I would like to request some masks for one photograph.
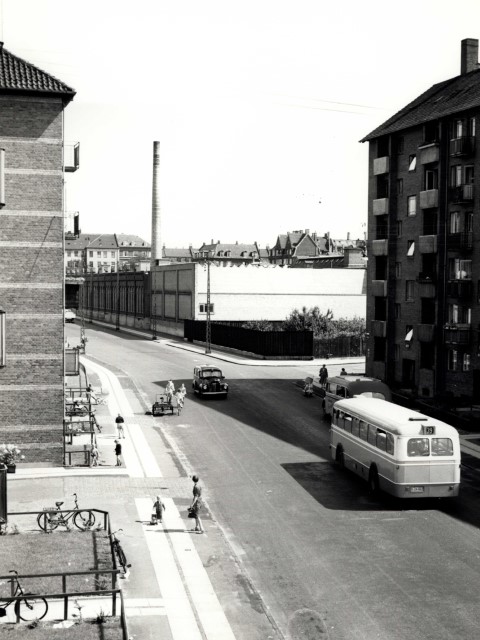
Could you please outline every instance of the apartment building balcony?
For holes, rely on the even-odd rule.
[[[435,324],[426,324],[422,323],[417,325],[417,336],[419,341],[429,343],[433,342],[435,338]]]
[[[473,155],[475,147],[475,138],[472,136],[464,136],[456,138],[450,140],[450,147],[449,151],[451,156],[469,156]]]
[[[474,198],[474,184],[465,184],[457,186],[453,187],[450,187],[449,192],[450,201],[453,203],[471,203]]]
[[[436,274],[432,272],[420,272],[417,278],[418,286],[418,292],[419,298],[429,298],[431,299],[436,297]]]
[[[384,198],[373,199],[373,216],[385,215],[389,213],[389,198],[388,197]]]
[[[371,240],[371,252],[373,256],[388,256],[388,239],[381,239],[379,240]]]
[[[447,296],[462,299],[468,299],[472,297],[473,293],[473,284],[471,280],[465,279],[460,280],[452,280],[448,281],[447,286]]]
[[[371,295],[375,297],[387,297],[387,280],[371,280]]]
[[[429,164],[434,162],[438,162],[440,156],[438,143],[433,143],[426,145],[422,145],[419,149],[419,160],[420,164]]]
[[[462,252],[472,251],[473,247],[473,232],[461,232],[457,233],[452,233],[448,234],[447,239],[447,248],[450,250]]]
[[[79,168],[80,142],[75,143],[66,143],[64,146],[64,172],[76,172]]]
[[[445,344],[460,345],[469,345],[471,341],[471,326],[463,324],[446,324],[444,327],[444,340]]]
[[[385,174],[389,172],[389,156],[386,156],[374,159],[373,164],[373,175],[380,175]]]
[[[420,209],[427,209],[434,208],[438,207],[438,189],[430,189],[428,190],[420,191],[420,195],[419,202]]]
[[[428,254],[437,253],[437,235],[423,235],[419,237],[419,250],[421,254]]]
[[[373,337],[386,338],[387,332],[387,322],[384,320],[372,320],[371,328]]]

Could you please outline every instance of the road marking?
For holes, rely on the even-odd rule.
[[[172,634],[173,640],[204,640],[199,628],[187,593],[173,556],[166,533],[160,526],[152,527],[142,526],[167,615]],[[149,521],[152,509],[152,503],[150,499],[135,499],[138,513],[142,521]],[[184,544],[189,547],[193,548],[193,543],[186,534],[182,532]],[[173,501],[164,498],[167,508],[165,514],[171,509],[173,511]]]
[[[127,423],[125,430],[130,436],[129,440],[133,445],[135,449],[146,477],[163,477],[162,473],[143,433],[140,425],[133,423]]]

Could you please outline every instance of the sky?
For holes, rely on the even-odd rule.
[[[0,0],[0,32],[5,48],[60,79],[78,92],[65,111],[65,141],[80,142],[80,170],[66,176],[65,210],[79,212],[82,233],[133,233],[150,242],[151,232],[153,141],[160,141],[161,242],[169,247],[197,247],[208,241],[273,244],[279,234],[303,228],[337,238],[364,238],[367,216],[368,144],[358,141],[434,83],[460,74],[460,41],[465,38],[480,38],[480,1],[456,0],[454,9],[447,0],[404,0],[399,4],[382,0],[202,0],[81,0]]]

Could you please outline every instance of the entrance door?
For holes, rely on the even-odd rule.
[[[402,384],[406,386],[407,388],[411,388],[415,387],[415,361],[410,359],[403,359],[402,364]]]

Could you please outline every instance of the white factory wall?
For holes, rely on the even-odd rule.
[[[212,320],[253,320],[257,319],[282,320],[295,308],[318,306],[323,313],[331,309],[336,319],[341,318],[366,317],[366,269],[291,269],[279,267],[246,266],[218,267],[212,264],[210,268],[211,303],[215,306]],[[205,314],[199,314],[199,303],[206,303],[207,291],[207,272],[200,264],[196,268],[197,283],[195,319],[203,319]]]

